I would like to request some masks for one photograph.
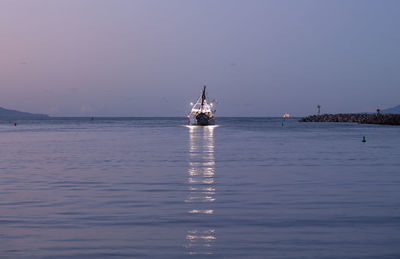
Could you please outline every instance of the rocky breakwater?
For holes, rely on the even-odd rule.
[[[322,115],[313,115],[305,117],[299,120],[301,122],[345,122],[365,124],[373,124],[396,125],[400,125],[400,114],[324,114]]]

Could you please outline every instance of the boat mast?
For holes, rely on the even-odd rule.
[[[206,98],[205,92],[206,88],[206,86],[204,85],[201,98],[201,109],[200,109],[202,113],[203,110],[204,102]]]

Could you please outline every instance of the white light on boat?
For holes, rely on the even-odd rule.
[[[193,102],[190,102],[190,105],[193,106]]]

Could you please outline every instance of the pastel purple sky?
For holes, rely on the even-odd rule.
[[[199,97],[202,84],[208,85],[209,96],[218,99],[217,116],[279,116],[286,112],[299,116],[315,112],[317,104],[322,104],[322,112],[361,112],[400,105],[400,1],[394,0],[326,0],[274,0],[217,0],[0,0],[0,106],[24,111],[45,113],[55,116],[185,116],[190,108],[187,104]]]

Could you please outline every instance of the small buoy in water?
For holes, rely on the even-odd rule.
[[[366,140],[365,136],[363,136],[362,141],[362,142],[366,142]]]
[[[14,123],[14,126],[17,126],[17,123]]]

